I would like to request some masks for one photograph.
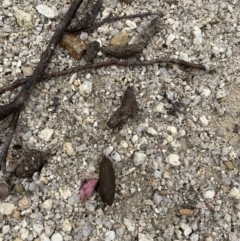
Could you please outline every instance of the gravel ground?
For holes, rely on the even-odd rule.
[[[114,240],[133,241],[189,240],[194,241],[240,240],[240,222],[239,135],[236,126],[239,122],[240,96],[239,62],[240,58],[240,2],[236,0],[229,1],[207,0],[180,0],[172,4],[165,0],[135,0],[129,6],[114,0],[103,0],[103,13],[96,18],[104,18],[111,12],[118,15],[139,13],[149,11],[164,13],[160,29],[140,56],[141,60],[166,56],[180,58],[209,66],[210,71],[186,70],[178,66],[120,67],[111,67],[79,73],[75,75],[52,79],[37,86],[21,114],[13,145],[20,144],[25,149],[33,149],[51,152],[47,165],[31,179],[24,179],[2,176],[1,179],[6,179],[12,188],[10,196],[0,202],[0,240],[22,240],[47,241],[76,240],[107,241]],[[60,19],[69,7],[70,0],[53,1],[35,0],[2,0],[3,4],[0,8],[0,85],[4,85],[19,77],[29,75],[39,61],[40,54],[46,46]],[[98,177],[100,160],[104,153],[111,159],[116,173],[116,194],[113,206],[104,206],[97,191],[84,203],[79,202],[79,189],[85,178]],[[152,18],[137,18],[130,21],[124,20],[102,26],[90,34],[82,33],[80,37],[85,41],[99,40],[103,46],[108,45],[110,39],[121,30],[127,29],[131,43]],[[118,132],[107,128],[106,123],[111,114],[119,107],[121,98],[128,85],[134,85],[138,106],[137,116],[132,119]],[[67,51],[58,47],[47,71],[69,68],[80,63],[68,55]],[[46,18],[35,9],[40,3],[56,9],[54,19]],[[21,159],[15,149],[11,147],[8,157],[8,171]],[[6,103],[16,95],[16,90],[2,94],[0,100],[1,104]],[[19,21],[21,10],[31,15],[31,20]],[[1,125],[1,139],[3,142],[7,124],[5,120]],[[105,59],[104,55],[99,54],[98,61]]]

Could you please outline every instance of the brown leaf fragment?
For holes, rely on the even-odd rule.
[[[113,128],[113,129],[118,127],[119,128],[123,126],[127,122],[128,118],[133,118],[137,110],[137,104],[136,97],[135,95],[133,85],[132,87],[128,87],[124,93],[122,100],[121,106],[117,110],[110,118],[107,123],[108,127]]]
[[[30,151],[25,151],[23,154],[23,160],[21,164],[15,169],[13,173],[16,177],[21,178],[28,178],[32,177],[35,172],[40,172],[42,168],[47,161],[47,155],[44,153],[40,151],[34,150],[28,150]]]
[[[194,214],[194,210],[188,209],[180,209],[179,212],[180,215],[185,216],[192,217]]]
[[[112,205],[113,201],[114,201],[115,191],[116,186],[115,183],[115,174],[112,163],[106,156],[104,156],[101,161],[100,165],[99,182],[99,192],[102,199],[104,203],[109,204],[107,205]]]
[[[64,34],[64,35],[60,44],[60,46],[67,50],[72,58],[77,59],[81,58],[82,57],[85,50],[86,50],[86,46],[84,42],[79,38],[75,36],[76,35],[69,33]]]
[[[85,63],[89,63],[93,62],[93,61],[97,55],[97,54],[100,50],[101,49],[100,44],[98,41],[95,41],[91,42],[91,43],[87,45],[86,52],[86,53],[83,58],[85,58],[83,59],[87,62]]]

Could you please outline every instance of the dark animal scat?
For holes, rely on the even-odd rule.
[[[124,59],[132,57],[140,53],[141,53],[144,48],[144,46],[140,44],[131,44],[127,46],[108,46],[103,48],[103,53],[107,56],[113,57],[121,59]]]
[[[16,177],[21,178],[31,178],[35,172],[40,172],[42,168],[47,162],[47,158],[49,154],[47,154],[37,150],[28,150],[23,153],[23,160],[21,164],[15,169],[13,173]]]
[[[109,204],[107,205],[112,205],[113,201],[114,201],[115,191],[116,186],[115,185],[115,174],[112,163],[106,156],[104,156],[101,161],[100,165],[99,182],[99,192],[102,199],[104,203]]]
[[[128,87],[124,93],[123,98],[122,96],[122,101],[121,105],[117,111],[111,116],[107,123],[108,127],[113,128],[113,129],[122,127],[127,122],[128,118],[132,118],[135,114],[137,110],[137,103],[136,98],[133,87]]]
[[[91,42],[91,43],[87,45],[86,54],[83,56],[85,57],[83,57],[87,64],[88,63],[93,62],[93,61],[97,55],[97,54],[100,50],[101,49],[100,44],[98,41],[95,41]]]

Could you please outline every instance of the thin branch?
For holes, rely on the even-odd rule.
[[[32,75],[27,81],[24,85],[21,91],[18,95],[13,101],[8,104],[1,106],[0,107],[0,120],[2,120],[11,114],[17,111],[23,107],[25,101],[27,100],[37,83],[41,81],[44,72],[47,67],[49,62],[51,58],[54,53],[56,47],[61,40],[63,35],[81,3],[84,1],[82,0],[74,0],[72,4],[67,12],[64,17],[59,24],[48,45],[46,49],[42,54],[40,58],[40,60],[34,71]]]
[[[181,59],[177,59],[164,57],[164,58],[150,60],[148,61],[132,61],[130,60],[126,61],[122,61],[115,59],[114,59],[107,61],[90,64],[82,65],[70,68],[66,70],[54,72],[47,74],[42,75],[42,80],[46,80],[49,79],[56,77],[63,76],[81,71],[84,71],[90,69],[105,67],[114,65],[121,66],[144,66],[156,64],[165,64],[163,63],[172,64],[176,64],[189,68],[193,68],[206,71],[207,70],[205,66],[201,64],[197,64],[185,61]],[[6,91],[11,90],[17,87],[22,85],[27,82],[28,78],[22,78],[24,79],[19,79],[12,83],[11,84],[0,87],[0,94],[4,93]]]
[[[163,13],[156,13],[148,12],[144,13],[138,14],[124,16],[110,17],[108,17],[104,19],[101,21],[97,22],[91,26],[84,27],[80,27],[77,29],[71,30],[67,30],[76,34],[80,34],[83,31],[91,31],[93,29],[97,28],[102,25],[106,23],[114,22],[120,20],[124,19],[128,19],[140,17],[141,18],[149,16],[157,16],[162,17],[164,16]]]
[[[18,121],[21,110],[20,108],[19,110],[14,113],[13,118],[10,125],[8,134],[7,134],[5,142],[3,144],[2,151],[1,149],[0,156],[0,166],[3,173],[6,173],[6,159],[8,152],[9,147],[11,143]]]

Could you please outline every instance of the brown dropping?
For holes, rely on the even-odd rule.
[[[115,174],[112,163],[106,156],[104,156],[101,161],[100,165],[99,182],[99,192],[102,199],[104,203],[109,204],[107,205],[112,205],[113,201],[114,201],[115,191],[116,186],[115,185]]]
[[[230,161],[224,161],[224,163],[229,170],[233,170],[234,168],[233,163]]]
[[[137,110],[137,103],[135,94],[133,86],[132,87],[128,87],[124,93],[122,100],[121,106],[117,110],[110,118],[107,123],[108,127],[113,128],[121,128],[127,122],[128,118],[133,118]]]
[[[97,54],[100,50],[101,49],[100,44],[98,41],[93,41],[93,42],[87,45],[86,54],[83,56],[85,57],[83,57],[87,64],[88,63],[94,62],[93,61],[97,55]]]
[[[144,46],[137,44],[131,44],[127,46],[108,46],[103,48],[103,52],[106,56],[113,57],[120,59],[124,59],[132,57],[142,52]]]
[[[180,209],[179,212],[180,215],[185,216],[192,217],[194,215],[194,211],[190,209]]]
[[[10,193],[8,184],[4,182],[1,182],[0,185],[0,198],[4,199],[8,197]]]
[[[23,160],[21,164],[15,169],[13,173],[16,177],[21,178],[28,178],[32,177],[35,172],[40,172],[42,168],[47,161],[47,156],[45,153],[35,150],[28,150],[23,153]]]
[[[60,46],[67,50],[72,58],[77,59],[81,58],[82,57],[85,50],[86,50],[86,46],[84,42],[79,38],[74,35],[75,34],[69,33],[64,34],[64,35],[60,44]]]

